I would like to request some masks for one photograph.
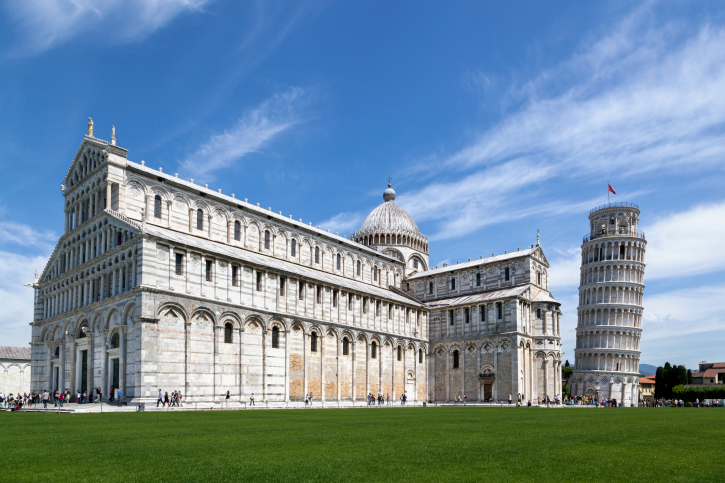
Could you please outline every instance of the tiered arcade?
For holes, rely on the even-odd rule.
[[[583,239],[574,371],[571,381],[573,395],[596,396],[602,399],[616,399],[618,403],[627,406],[637,406],[642,310],[643,285],[645,264],[644,259],[646,243],[644,234],[637,230],[640,212],[636,204],[624,203],[611,203],[593,209],[590,213],[590,233]]]

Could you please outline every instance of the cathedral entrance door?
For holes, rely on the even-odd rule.
[[[484,383],[484,401],[489,401],[492,397],[492,392],[493,384],[491,383]]]
[[[80,387],[81,385],[81,393],[88,392],[87,368],[88,366],[88,352],[88,350],[81,351],[81,382]]]
[[[114,388],[114,390],[119,388],[119,377],[120,367],[119,360],[120,359],[116,358],[112,360],[112,384]]]

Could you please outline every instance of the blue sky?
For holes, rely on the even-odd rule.
[[[588,228],[588,210],[605,201],[608,180],[619,193],[612,200],[638,203],[648,242],[642,363],[670,362],[695,367],[699,360],[724,360],[725,244],[725,6],[720,2],[388,2],[261,3],[193,0],[0,1],[0,165],[7,178],[0,191],[0,295],[5,307],[0,316],[0,345],[27,344],[33,292],[24,286],[43,266],[64,226],[60,185],[92,116],[97,137],[109,139],[112,124],[130,159],[174,173],[340,233],[352,232],[378,203],[390,175],[401,204],[430,238],[431,264],[452,263],[534,244],[538,228],[551,266],[553,294],[562,302],[565,358],[573,361],[580,243]]]

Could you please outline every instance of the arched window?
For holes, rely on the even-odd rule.
[[[339,270],[341,269],[341,255],[338,253],[336,257],[336,269]]]
[[[458,350],[454,350],[453,355],[453,368],[455,369],[459,368],[459,352]]]
[[[414,269],[418,269],[419,265],[419,263],[417,259],[413,259],[413,267]]]
[[[541,317],[541,312],[540,308],[537,308],[536,311],[536,317],[540,319]]]
[[[239,241],[240,241],[241,237],[241,224],[239,221],[235,221],[234,226],[234,240]]]
[[[505,281],[509,281],[510,277],[510,269],[509,267],[505,267]]]
[[[610,219],[610,224],[614,225],[615,223],[615,216],[611,216]]]
[[[270,247],[270,234],[269,230],[265,230],[264,237],[264,247],[265,249],[269,249]]]
[[[54,354],[55,357],[58,358],[60,354],[60,347],[58,346],[56,346]]]
[[[345,357],[346,356],[349,354],[349,342],[347,338],[343,338],[342,345],[342,353]]]
[[[376,359],[377,355],[377,345],[375,341],[372,341],[371,346],[371,357],[372,359]]]
[[[203,230],[204,219],[203,216],[203,210],[198,208],[197,213],[197,230]]]
[[[433,290],[434,286],[433,282],[429,282],[429,294],[433,295]]]
[[[423,362],[423,353],[422,349],[419,349],[418,360],[418,361],[421,365]]]
[[[451,279],[451,290],[455,290],[456,288],[456,278],[454,277],[452,278]]]
[[[314,255],[314,259],[316,264],[319,264],[319,247],[315,247]]]
[[[311,333],[310,346],[310,351],[313,352],[317,352],[317,334],[314,332]]]
[[[481,284],[481,275],[482,274],[478,273],[476,275],[476,286],[480,286]]]
[[[156,195],[154,199],[154,217],[160,219],[162,218],[162,201],[160,196]]]
[[[228,343],[231,344],[232,342],[232,333],[233,327],[232,323],[227,323],[225,324],[224,331],[224,343]]]
[[[279,348],[279,328],[275,326],[275,327],[272,328],[272,348]]]
[[[401,361],[402,359],[402,349],[399,345],[397,348],[397,361]]]
[[[119,335],[117,332],[113,334],[111,338],[111,348],[118,348],[120,343],[120,340]]]
[[[361,274],[361,263],[358,259],[356,267],[356,272],[357,276],[360,276]]]
[[[290,256],[292,257],[296,257],[296,240],[293,239],[291,242],[291,247]]]
[[[373,272],[373,280],[376,281],[378,280],[378,271],[377,267],[374,267]]]
[[[538,285],[541,285],[542,281],[542,276],[541,272],[538,272],[537,275],[537,281]]]

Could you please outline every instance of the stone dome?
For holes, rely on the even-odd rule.
[[[408,213],[394,202],[396,196],[395,192],[389,184],[383,195],[385,201],[371,212],[366,218],[359,229],[355,234],[359,235],[386,234],[395,234],[420,236],[420,231],[416,223]]]

